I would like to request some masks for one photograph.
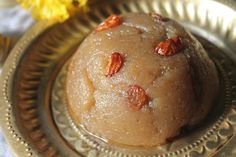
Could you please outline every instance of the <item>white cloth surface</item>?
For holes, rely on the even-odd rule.
[[[16,37],[14,36],[21,36],[34,22],[34,20],[30,17],[28,12],[25,11],[18,5],[13,7],[7,8],[0,8],[0,33],[4,35]]]
[[[10,148],[6,142],[2,134],[1,129],[0,132],[0,157],[14,157],[14,155],[10,149]]]
[[[7,8],[0,8],[0,34],[14,38],[14,41],[20,37],[34,22],[34,20],[28,15],[30,14],[25,11],[19,6],[13,6],[15,7]],[[13,157],[15,156],[11,150],[4,137],[0,128],[0,157]],[[5,115],[0,115],[3,116]]]

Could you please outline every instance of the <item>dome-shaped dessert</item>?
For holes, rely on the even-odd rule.
[[[156,14],[131,13],[123,16],[112,15],[95,29],[83,42],[72,58],[68,69],[66,88],[69,113],[78,124],[84,126],[89,132],[107,140],[121,144],[135,146],[151,146],[163,144],[167,139],[178,135],[182,127],[188,125],[195,125],[205,118],[210,109],[218,91],[218,80],[216,68],[199,42],[180,25],[175,21]]]

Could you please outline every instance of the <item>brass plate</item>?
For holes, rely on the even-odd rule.
[[[236,5],[231,1],[220,1],[206,0],[202,1],[188,0],[179,0],[175,1],[167,0],[114,0],[101,2],[93,5],[90,13],[73,17],[65,22],[60,24],[52,25],[47,22],[41,22],[36,25],[21,39],[12,51],[4,64],[0,82],[0,103],[1,123],[4,133],[16,154],[21,157],[28,156],[68,156],[72,157],[77,156],[133,156],[153,156],[168,157],[173,156],[200,157],[207,156],[230,157],[236,156],[236,69]],[[221,81],[221,95],[212,112],[204,124],[195,131],[177,139],[173,142],[157,148],[148,150],[124,148],[117,146],[112,146],[100,142],[96,138],[92,138],[82,131],[78,126],[74,125],[67,113],[65,106],[63,87],[65,76],[63,72],[67,61],[87,34],[99,23],[109,15],[113,13],[123,14],[127,12],[157,12],[178,20],[195,33],[208,51],[211,57],[216,63],[219,73]],[[209,41],[214,44],[208,43],[205,39]]]

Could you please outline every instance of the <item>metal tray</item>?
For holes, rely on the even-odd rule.
[[[92,157],[99,156],[142,157],[150,156],[155,157],[204,157],[208,156],[225,157],[231,157],[236,156],[236,54],[236,5],[233,1],[209,0],[200,1],[190,0],[112,0],[114,1],[104,0],[93,4],[90,12],[74,16],[63,23],[53,25],[49,22],[39,22],[30,30],[26,33],[11,52],[4,64],[2,71],[0,83],[0,115],[1,113],[0,121],[5,135],[16,155],[21,157],[30,156],[65,156],[63,157],[86,156]],[[203,45],[217,66],[221,82],[221,92],[218,100],[214,105],[213,109],[204,123],[193,131],[178,137],[174,141],[159,147],[147,149],[122,147],[105,143],[96,138],[85,133],[82,128],[74,124],[67,112],[64,90],[65,74],[67,62],[80,43],[94,27],[112,13],[123,14],[128,12],[156,12],[180,21],[186,27],[192,31]]]

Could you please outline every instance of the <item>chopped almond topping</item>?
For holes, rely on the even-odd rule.
[[[170,56],[180,52],[184,47],[184,45],[180,37],[175,37],[168,39],[157,44],[155,48],[155,53],[157,53],[163,56]]]
[[[121,22],[122,22],[120,17],[117,15],[114,14],[110,16],[96,28],[96,32],[100,32],[106,30],[117,26],[121,24]]]
[[[133,85],[129,86],[129,88],[127,92],[128,96],[129,103],[131,108],[132,108],[137,111],[141,109],[144,106],[148,104],[149,98],[146,94],[145,90],[140,87],[141,86],[136,85]]]
[[[107,77],[111,77],[118,72],[119,72],[119,71],[123,65],[123,58],[121,54],[117,52],[116,52],[112,53],[112,54],[106,69],[106,75]]]

